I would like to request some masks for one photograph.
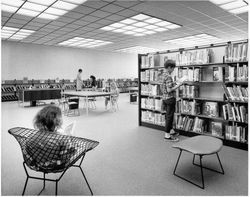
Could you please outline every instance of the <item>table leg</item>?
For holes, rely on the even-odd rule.
[[[88,96],[86,96],[86,113],[88,117],[88,106],[89,108],[88,100]]]

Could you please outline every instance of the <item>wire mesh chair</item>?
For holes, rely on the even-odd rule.
[[[43,187],[39,194],[45,189],[45,181],[51,181],[56,182],[55,194],[57,195],[58,183],[65,173],[70,167],[76,167],[80,168],[82,174],[92,195],[93,193],[88,182],[84,173],[81,167],[82,162],[86,153],[96,147],[99,143],[99,142],[83,138],[73,136],[63,135],[56,132],[44,132],[26,128],[19,127],[15,127],[8,130],[9,133],[15,137],[21,147],[22,152],[24,161],[23,164],[24,169],[27,176],[22,194],[24,196],[27,184],[29,178],[34,179],[43,180]],[[32,170],[43,173],[43,178],[39,177],[31,176],[28,173],[26,166],[27,166]],[[44,176],[49,173],[61,173],[60,177],[56,179],[49,179]],[[74,164],[79,160],[81,161],[78,165]]]

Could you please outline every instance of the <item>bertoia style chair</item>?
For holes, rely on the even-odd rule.
[[[55,132],[43,132],[31,129],[19,127],[14,127],[16,128],[9,129],[8,132],[15,137],[19,144],[20,144],[24,160],[23,165],[25,172],[27,176],[22,194],[24,195],[29,178],[43,181],[43,187],[39,194],[45,189],[45,181],[51,181],[56,183],[55,191],[55,195],[57,195],[58,187],[58,183],[61,179],[67,170],[71,167],[78,167],[82,174],[92,195],[93,193],[82,169],[81,165],[83,161],[85,154],[97,146],[99,142],[83,138],[65,135],[60,134]],[[27,170],[27,166],[32,170],[43,173],[43,178],[34,176],[30,176]],[[61,173],[58,179],[52,179],[46,178],[46,174],[50,173]],[[80,164],[76,164],[77,161],[80,161]]]

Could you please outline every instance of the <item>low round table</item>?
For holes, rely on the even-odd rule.
[[[223,174],[224,174],[224,172],[218,153],[221,149],[223,145],[222,140],[219,139],[214,137],[201,135],[189,138],[174,144],[173,145],[172,147],[180,150],[180,152],[178,158],[173,174],[178,177],[191,183],[203,189],[204,189],[204,185],[203,168],[206,169]],[[182,151],[185,151],[193,154],[193,165],[199,166],[201,171],[202,185],[197,184],[177,174],[176,173],[176,169],[179,162],[180,157],[182,153]],[[202,157],[208,155],[213,155],[211,154],[216,154],[221,168],[221,171],[219,171],[209,168],[203,166],[202,163]],[[200,159],[200,164],[197,164],[194,162],[196,154]]]

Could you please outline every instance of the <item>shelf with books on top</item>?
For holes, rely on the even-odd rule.
[[[176,67],[190,67],[201,68],[214,66],[225,67],[225,64],[227,63],[219,62],[217,63],[211,63],[197,64],[183,65],[176,65]]]
[[[167,112],[155,109],[145,108],[141,107],[142,110],[148,111],[157,112],[163,114],[165,114]]]
[[[154,114],[160,114],[164,116],[162,107],[157,106],[158,112],[155,108],[154,102],[162,99],[161,84],[165,70],[163,66],[166,59],[172,59],[176,61],[176,67],[172,74],[173,82],[184,84],[177,90],[176,110],[174,123],[181,132],[179,134],[190,136],[198,134],[205,135],[211,135],[223,139],[223,143],[226,145],[247,150],[246,141],[241,139],[247,139],[248,120],[248,59],[247,52],[248,40],[244,41],[236,41],[225,44],[225,43],[211,45],[177,50],[169,50],[162,52],[152,54],[138,55],[139,96],[139,125],[157,129],[164,130],[164,126],[157,125],[153,120]],[[185,119],[185,124],[178,127],[179,118]],[[148,113],[149,119],[142,118],[142,113]],[[194,122],[196,126],[190,124]],[[230,135],[225,132],[231,132]]]
[[[181,97],[178,99],[191,100],[206,101],[211,101],[223,103],[229,102],[227,101],[223,100],[219,98],[208,98],[196,97],[198,98],[194,97],[196,98],[192,97],[182,97],[184,96]]]

